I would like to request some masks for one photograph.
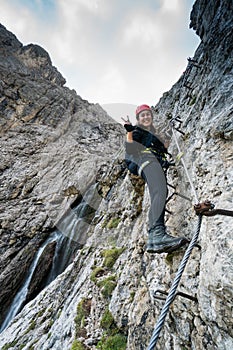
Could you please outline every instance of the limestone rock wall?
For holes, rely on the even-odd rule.
[[[172,254],[150,255],[144,251],[147,237],[147,216],[149,205],[148,191],[141,180],[128,174],[119,156],[107,172],[100,159],[100,172],[95,172],[95,179],[99,180],[98,192],[100,201],[93,220],[89,225],[87,239],[82,249],[78,250],[74,259],[64,272],[60,275],[21,311],[7,329],[0,334],[0,346],[6,349],[103,349],[146,350],[164,301],[154,298],[154,292],[159,289],[168,291],[184,253],[183,249]],[[178,116],[183,121],[181,127],[185,135],[176,132],[183,157],[199,200],[210,199],[219,208],[233,210],[232,192],[233,78],[232,22],[233,6],[231,1],[196,0],[191,16],[191,24],[202,40],[193,58],[188,64],[186,72],[170,90],[165,93],[154,109],[155,124],[160,130],[159,119],[169,124],[170,119]],[[170,350],[196,349],[227,350],[233,348],[232,316],[232,217],[219,216],[203,217],[198,246],[194,248],[180,283],[179,290],[196,297],[197,302],[178,296],[172,304],[156,348]],[[60,214],[60,210],[69,207],[74,200],[64,201],[64,192],[60,191],[58,196],[49,201],[54,190],[57,194],[58,189],[66,189],[66,194],[75,193],[76,200],[85,189],[79,189],[88,173],[93,172],[87,160],[93,155],[95,159],[110,143],[104,132],[113,132],[111,123],[99,107],[90,105],[71,93],[80,104],[80,111],[70,112],[54,126],[45,124],[46,118],[30,126],[37,141],[43,141],[47,134],[50,138],[40,152],[39,160],[42,178],[30,193],[31,203],[39,199],[49,204],[35,211],[41,216],[45,212],[49,219],[40,221],[41,225],[32,238],[23,241],[26,248],[36,236],[41,238]],[[170,147],[176,161],[176,167],[169,170],[168,180],[183,197],[176,195],[168,202],[168,209],[174,213],[167,216],[167,225],[170,232],[191,238],[196,228],[197,218],[192,207],[196,200],[184,170],[173,138]],[[22,189],[18,192],[21,200],[13,209],[9,204],[4,212],[6,225],[2,229],[4,240],[5,265],[12,266],[9,244],[14,225],[7,217],[10,209],[13,214],[18,207],[17,222],[23,224]],[[102,141],[98,147],[92,145],[93,125],[93,113],[86,123],[87,114],[93,112],[96,107],[99,113],[95,114],[94,125],[106,118],[105,129],[97,134],[96,139]],[[83,151],[75,154],[75,160],[79,159],[84,171],[76,169],[74,160],[64,161],[74,148],[74,143],[69,140],[78,138],[76,149]],[[71,120],[71,137],[66,137],[66,130],[56,138],[59,128],[67,119]],[[10,129],[3,139],[9,145],[12,131],[18,138],[22,129],[17,126]],[[26,220],[25,231],[35,214],[31,213]],[[17,249],[23,254],[17,239],[12,248]],[[54,188],[50,191],[45,185],[49,182]],[[16,174],[8,164],[7,171]],[[11,193],[5,184],[5,193]],[[115,150],[119,148],[119,136]],[[87,159],[83,157],[88,148]],[[119,135],[124,133],[119,126]],[[57,159],[53,165],[50,159]],[[15,166],[19,173],[21,168]]]
[[[91,104],[79,97],[74,90],[63,87],[65,80],[52,64],[48,54],[44,49],[31,44],[24,47],[13,34],[0,25],[0,70],[1,74],[0,91],[1,155],[0,175],[1,179],[0,210],[1,225],[0,230],[0,282],[1,286],[0,297],[0,323],[2,323],[8,308],[24,279],[37,250],[42,243],[56,227],[59,220],[70,205],[83,195],[85,191],[101,172],[105,171],[104,164],[112,161],[112,155],[118,150],[122,135],[122,127],[115,122],[97,105]],[[45,265],[44,274],[48,271]],[[46,276],[42,274],[40,280]]]

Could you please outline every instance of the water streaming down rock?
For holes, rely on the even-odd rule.
[[[37,252],[26,277],[24,283],[16,295],[13,301],[6,317],[0,329],[0,333],[1,332],[7,327],[10,322],[17,314],[22,308],[25,302],[30,284],[39,260],[44,251],[48,245],[49,244],[56,241],[60,235],[60,233],[56,231],[42,244],[42,245]]]
[[[48,276],[43,285],[37,287],[38,292],[36,294],[55,279],[59,274],[63,272],[68,265],[73,260],[78,249],[83,246],[87,238],[85,234],[101,199],[97,191],[97,184],[94,184],[87,190],[79,204],[73,208],[69,210],[58,225],[62,233],[58,230],[54,231],[46,241],[42,245],[37,252],[32,263],[24,283],[16,295],[11,305],[7,315],[0,329],[0,333],[8,326],[11,321],[21,310],[26,303],[33,298],[28,297],[30,285],[36,272],[37,267],[44,251],[49,244],[53,243],[57,244],[54,253],[52,266]],[[35,293],[31,293],[35,298]]]
[[[80,203],[74,207],[69,209],[66,214],[62,219],[57,225],[57,226],[60,231],[65,236],[64,241],[66,241],[65,249],[64,253],[61,258],[60,262],[61,266],[66,267],[67,261],[71,261],[75,254],[75,251],[86,243],[87,237],[87,231],[91,224],[92,220],[99,205],[102,199],[98,192],[98,183],[93,183],[85,193]]]
[[[97,190],[98,185],[99,184],[95,183],[86,191],[80,203],[73,207],[69,209],[57,226],[62,233],[57,241],[56,250],[54,256],[52,268],[50,272],[47,280],[47,284],[51,283],[60,273],[62,273],[75,256],[77,250],[81,248],[85,243],[87,239],[87,235],[86,234],[91,222],[100,202],[102,199],[99,194]]]

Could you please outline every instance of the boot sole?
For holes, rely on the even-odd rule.
[[[182,239],[180,242],[172,246],[170,245],[166,247],[167,246],[158,246],[157,248],[155,247],[151,249],[152,248],[148,248],[146,251],[149,253],[170,253],[178,249],[184,245],[188,243],[189,243],[189,241],[185,239]]]

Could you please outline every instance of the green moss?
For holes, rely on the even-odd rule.
[[[96,283],[97,281],[97,277],[99,277],[103,275],[105,271],[103,267],[95,267],[92,273],[91,274],[90,278],[92,282]]]
[[[36,324],[35,320],[32,320],[30,323],[30,325],[28,329],[28,331],[34,330],[36,326]]]
[[[127,340],[126,336],[120,333],[119,333],[112,336],[103,336],[102,338],[97,345],[97,349],[104,350],[125,350],[127,345]]]
[[[196,96],[195,95],[189,103],[190,106],[194,104],[195,104],[196,100]]]
[[[173,252],[167,254],[166,258],[165,259],[165,263],[166,263],[171,266],[173,264],[173,260],[174,256],[178,255],[177,254],[177,251],[173,251]]]
[[[63,310],[59,310],[57,314],[57,318],[59,319],[61,315],[62,311]]]
[[[105,250],[101,252],[101,253],[104,258],[104,260],[103,265],[107,267],[108,268],[112,268],[118,258],[122,253],[125,249],[126,248],[119,248],[113,247],[115,248]]]
[[[104,229],[107,225],[109,221],[108,219],[105,219],[102,223],[101,227]]]
[[[166,259],[165,257],[165,261],[168,265],[172,265],[173,261],[173,255],[171,254],[167,254]]]
[[[111,218],[109,222],[108,222],[106,226],[108,229],[112,229],[117,227],[121,219],[119,218]]]
[[[30,332],[30,331],[35,329],[36,325],[36,321],[33,319],[30,323],[29,327],[27,329],[24,333],[23,335],[25,335]]]
[[[109,330],[113,328],[114,326],[115,328],[115,322],[113,317],[111,313],[108,308],[107,308],[104,313],[100,323],[101,327],[105,330]]]
[[[130,293],[130,302],[133,302],[135,296],[135,292],[134,291]]]
[[[44,313],[46,309],[45,308],[41,310],[37,313],[37,317],[41,317]]]
[[[19,350],[21,350],[27,345],[25,344],[21,344],[19,348]]]
[[[85,350],[84,346],[83,345],[80,341],[76,340],[73,341],[73,342],[70,350]]]
[[[83,298],[77,306],[77,314],[74,321],[75,321],[76,331],[76,337],[83,336],[87,335],[86,334],[85,326],[86,322],[86,317],[88,317],[90,313],[91,307],[91,300],[89,299]]]
[[[181,350],[186,350],[190,349],[190,347],[182,346],[181,344]]]
[[[97,345],[97,349],[106,350],[125,350],[126,348],[127,342],[127,338],[123,333],[117,326],[113,317],[109,309],[110,308],[107,308],[104,313],[101,320],[100,324],[102,328],[103,328],[105,332],[101,339],[100,340]]]
[[[13,347],[14,349],[14,347],[17,343],[18,342],[16,339],[15,341],[5,344],[2,348],[2,350],[7,350]]]
[[[112,293],[116,286],[116,276],[114,275],[112,275],[103,280],[99,282],[98,283],[97,285],[101,288],[101,292],[104,297],[107,298],[111,297]]]

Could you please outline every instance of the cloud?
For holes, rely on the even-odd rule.
[[[126,19],[127,23],[121,29],[121,35],[123,39],[122,43],[126,47],[133,44],[138,48],[137,50],[145,48],[147,50],[148,45],[152,45],[157,48],[162,42],[162,37],[159,35],[160,29],[155,17],[155,19],[146,11],[141,11],[141,10],[135,13],[132,13],[130,17]]]
[[[163,0],[161,6],[162,11],[167,12],[167,11],[171,11],[174,12],[179,11],[180,7],[182,4],[183,3],[179,0],[172,0],[174,1],[168,0]]]
[[[122,94],[126,96],[127,100],[128,90],[128,86],[126,77],[122,75],[122,67],[118,67],[117,63],[113,62],[114,63],[108,62],[110,63],[104,65],[100,64],[98,69],[101,69],[100,74],[96,74],[92,76],[92,84],[88,85],[83,91],[84,95],[90,94],[95,97],[95,102],[104,103],[108,103],[111,101],[120,101],[122,98]]]
[[[31,12],[27,7],[23,6],[21,7],[16,4],[18,3],[9,3],[8,1],[4,0],[3,0],[1,4],[1,23],[7,27],[7,29],[9,29],[13,31],[13,29],[15,30],[14,34],[18,35],[24,33],[26,33],[28,27],[32,28],[32,33],[33,31],[34,33],[36,24]]]
[[[138,104],[142,103],[155,104],[161,95],[171,87],[182,73],[186,65],[186,57],[193,55],[189,47],[193,50],[198,41],[188,29],[188,22],[189,14],[187,10],[187,0],[156,0],[136,1],[78,0],[51,0],[46,2],[38,0],[29,6],[26,0],[1,0],[1,11],[2,23],[10,30],[25,44],[33,42],[39,44],[48,51],[54,64],[67,80],[67,86],[74,89],[84,98],[91,102],[106,103],[120,103]],[[48,12],[42,7],[49,4]],[[190,41],[194,41],[191,47]]]

